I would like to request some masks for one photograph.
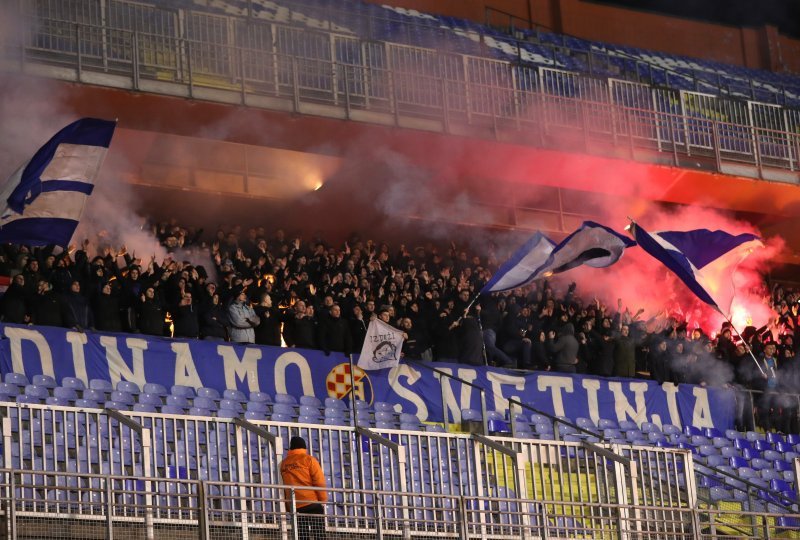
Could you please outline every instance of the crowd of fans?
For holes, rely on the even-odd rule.
[[[204,238],[202,231],[190,231],[172,222],[153,225],[153,232],[171,255],[163,260],[141,257],[105,242],[102,236],[66,250],[9,245],[0,246],[0,275],[11,275],[11,284],[0,302],[3,322],[119,332],[305,348],[347,354],[360,352],[370,320],[377,317],[405,331],[404,355],[411,359],[496,365],[509,368],[626,377],[649,377],[660,382],[734,386],[738,391],[740,429],[750,428],[754,413],[767,428],[797,432],[797,397],[793,395],[800,384],[794,344],[800,295],[776,286],[771,295],[778,316],[768,329],[745,328],[740,338],[727,325],[717,329],[690,328],[678,317],[664,315],[643,320],[643,310],[633,313],[620,301],[613,307],[581,298],[574,283],[561,292],[545,280],[504,294],[474,298],[499,265],[494,255],[474,256],[452,244],[444,250],[433,246],[391,249],[388,245],[354,237],[337,248],[317,239],[305,242],[278,230],[269,234],[261,228],[220,230],[211,238]],[[188,253],[208,259],[205,265],[185,262]],[[757,390],[755,401],[744,390]]]

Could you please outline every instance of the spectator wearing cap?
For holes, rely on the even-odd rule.
[[[302,437],[295,436],[290,439],[289,451],[279,467],[284,485],[292,487],[285,489],[285,503],[287,512],[295,513],[298,530],[297,538],[302,540],[321,539],[326,537],[324,526],[324,504],[327,500],[325,476],[318,460],[314,457],[308,454],[306,442]]]
[[[246,290],[241,289],[231,303],[228,309],[228,317],[230,325],[230,335],[231,341],[238,343],[255,343],[255,335],[254,328],[260,324],[260,321],[253,309],[249,304]]]

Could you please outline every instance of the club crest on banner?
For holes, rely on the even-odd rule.
[[[335,366],[328,374],[326,378],[326,385],[328,396],[338,399],[348,398],[351,387],[350,367],[350,363],[342,363]],[[373,397],[373,390],[371,381],[364,369],[354,365],[353,380],[355,387],[355,397],[372,405]]]

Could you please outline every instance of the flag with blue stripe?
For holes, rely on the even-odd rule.
[[[508,291],[526,285],[540,276],[535,272],[552,252],[555,243],[538,231],[518,249],[514,253],[498,270],[481,290],[481,294]]]
[[[546,277],[555,274],[564,272],[582,265],[598,268],[609,267],[621,258],[625,249],[637,245],[631,239],[603,225],[590,221],[585,221],[578,229],[568,236],[554,248],[545,262],[536,271],[537,276]]]
[[[719,230],[700,229],[688,231],[664,231],[649,233],[638,224],[632,222],[631,231],[640,247],[663,264],[684,282],[687,286],[699,299],[727,315],[735,292],[731,273],[735,268],[754,248],[763,246],[759,237],[748,233],[735,235]]]
[[[92,194],[97,176],[111,141],[117,122],[88,118],[83,118],[63,128],[35,153],[33,157],[10,177],[0,192],[0,203],[2,207],[0,214],[0,242],[7,242],[31,245],[43,245],[52,244],[67,246],[77,226],[88,198]]]

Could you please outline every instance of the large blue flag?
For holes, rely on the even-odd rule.
[[[608,267],[618,261],[626,248],[634,246],[635,242],[623,235],[603,225],[590,221],[585,221],[577,230],[568,236],[554,248],[545,262],[536,271],[537,277],[542,276],[546,277],[572,269],[582,265],[598,268]]]
[[[481,294],[511,290],[526,285],[541,275],[536,272],[553,250],[555,243],[538,231],[506,261],[481,290]]]
[[[105,156],[116,126],[115,122],[85,117],[63,128],[35,153],[33,157],[12,175],[0,192],[0,241],[32,245],[54,244],[64,246],[68,244],[76,228]]]
[[[699,299],[721,311],[724,315],[728,315],[733,297],[733,283],[730,272],[753,248],[762,246],[759,236],[750,234],[733,235],[720,230],[701,229],[688,231],[665,231],[649,233],[638,224],[632,222],[631,231],[639,246],[678,276]]]

